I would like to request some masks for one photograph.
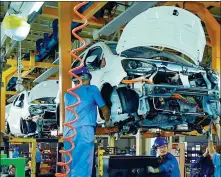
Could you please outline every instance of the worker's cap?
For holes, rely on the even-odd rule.
[[[164,137],[157,137],[154,142],[154,146],[153,144],[154,148],[157,148],[161,146],[166,145],[168,144],[167,139]]]
[[[82,80],[88,79],[91,80],[92,76],[89,71],[88,68],[84,67],[81,68],[77,70],[73,71],[73,73],[81,77]],[[72,81],[76,81],[79,80],[74,77],[72,77]]]

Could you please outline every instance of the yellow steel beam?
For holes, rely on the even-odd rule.
[[[36,68],[51,68],[51,67],[55,68],[59,68],[59,65],[50,63],[48,62],[36,62],[35,65]],[[15,59],[7,59],[7,64],[13,66],[17,66],[17,60]],[[23,64],[24,68],[32,68],[32,65],[30,61],[22,61],[22,66]]]
[[[1,113],[0,117],[1,127],[1,131],[5,132],[5,114],[6,98],[6,87],[9,81],[14,74],[17,70],[17,67],[10,67],[10,68],[3,72],[2,74],[2,78],[3,86],[1,88],[1,104],[0,108],[1,110],[0,114]]]
[[[42,8],[42,14],[41,12],[40,16],[45,17],[56,19],[58,18],[58,8],[54,8],[45,6]]]
[[[193,13],[198,15],[205,24],[208,32],[211,43],[212,49],[212,68],[220,72],[220,46],[221,48],[220,41],[220,35],[221,29],[220,25],[213,16],[210,12],[202,3],[194,2],[188,2],[182,3],[184,2],[178,2],[178,4],[180,7],[184,7],[185,9],[190,11]]]
[[[43,7],[41,16],[46,17],[50,17],[55,19],[58,18],[58,10],[57,8]],[[99,28],[104,26],[105,24],[105,20],[101,19],[96,19],[92,18],[94,19],[88,19],[88,24],[96,27],[100,27]],[[74,14],[72,10],[70,13],[72,17],[72,21],[75,22],[79,23],[83,23],[83,22],[80,18],[75,15]],[[72,6],[73,8],[73,3]]]
[[[97,1],[93,2],[93,4],[89,7],[88,8],[83,14],[86,18],[87,19],[89,19],[98,11],[106,4],[107,4],[108,1],[102,1],[104,2],[100,1],[95,2]]]
[[[48,28],[50,27],[46,25],[41,25],[33,23],[32,25],[31,23],[31,30],[36,31],[48,33],[52,32],[52,29]]]
[[[165,6],[173,6],[177,4],[177,2],[175,1],[169,1],[167,2],[166,2],[162,5]]]
[[[212,1],[199,1],[199,3],[201,3],[208,7],[209,6],[219,7],[220,9],[221,5],[221,2],[219,1],[220,2]]]
[[[26,75],[27,77],[30,73],[30,72],[34,71],[32,70],[28,69],[30,70],[24,71],[21,73],[21,78],[26,78]]]
[[[22,76],[23,78],[31,73],[35,68],[36,62],[35,61],[35,57],[33,52],[30,52],[30,57],[29,70],[25,71],[24,70],[21,74],[21,78]]]
[[[69,71],[71,67],[72,59],[70,54],[71,48],[71,32],[70,34],[73,13],[72,9],[71,2],[58,2],[58,17],[59,25],[58,23],[59,31],[59,56],[60,60],[59,69],[59,83],[60,111],[60,130],[62,133],[63,129],[63,128],[62,124],[65,119],[65,110],[63,98],[65,93],[66,93],[67,89],[71,88],[71,79],[68,72]]]
[[[195,130],[194,131],[188,132],[182,132],[183,135],[187,135],[196,136],[203,136],[203,135],[199,133]],[[216,135],[216,131],[214,127],[212,127],[212,134]],[[211,126],[207,126],[203,127],[205,131],[208,131],[210,127]]]
[[[212,45],[210,39],[207,39],[206,44],[211,47],[212,47]]]
[[[27,75],[21,78],[29,79],[33,80],[40,76],[39,74],[30,74],[32,75]],[[59,79],[58,76],[54,76],[56,77],[50,77],[46,79],[48,80],[58,80]],[[16,73],[12,76],[14,77],[18,77],[18,74]]]
[[[13,91],[6,91],[6,95],[15,95],[19,94],[19,92]]]

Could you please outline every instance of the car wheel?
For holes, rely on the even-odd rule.
[[[112,105],[112,104],[111,100],[110,100],[113,89],[113,88],[109,83],[105,83],[102,87],[101,92],[102,98],[103,98],[105,103],[110,110]],[[99,108],[99,112],[101,119],[105,120],[104,119],[104,117],[101,110]]]
[[[5,132],[6,134],[10,134],[11,133],[8,121],[6,124],[6,128]]]
[[[139,103],[139,97],[137,93],[133,90],[125,87],[121,87],[117,89],[118,94],[121,102],[123,112],[126,113],[136,113],[138,109]]]
[[[112,104],[111,100],[110,100],[112,92],[113,92],[113,88],[109,83],[105,83],[102,87],[101,92],[102,98],[104,99],[105,103],[109,109],[111,108]]]
[[[21,117],[20,122],[20,130],[22,134],[27,134],[28,133],[27,128],[27,126],[25,120],[24,121]]]

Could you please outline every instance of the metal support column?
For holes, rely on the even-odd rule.
[[[139,129],[136,135],[136,155],[142,155],[142,136],[140,132],[140,129]]]
[[[99,177],[102,177],[103,175],[103,164],[104,166],[103,161],[103,155],[105,151],[102,149],[100,148],[102,147],[98,147],[98,173]]]
[[[150,155],[151,145],[151,138],[147,138],[149,139],[145,139],[145,155]]]
[[[62,150],[63,146],[63,143],[58,143],[57,146],[57,162],[61,162],[62,161],[62,157],[60,152],[58,151]],[[56,165],[56,173],[61,173],[61,166]]]
[[[115,147],[115,137],[113,136],[109,136],[108,139],[108,143],[109,147]]]
[[[31,173],[31,177],[36,177],[36,141],[33,141],[32,144],[31,155],[32,153],[31,160],[31,167],[32,165]]]
[[[17,69],[17,68],[18,67],[15,66],[11,67],[5,71],[3,72],[2,76],[2,80],[3,86],[1,86],[1,93],[0,91],[1,97],[0,95],[1,99],[1,107],[0,105],[1,113],[0,117],[1,125],[1,131],[4,132],[5,130],[5,114],[6,98],[6,87],[8,83],[12,76],[16,73]]]
[[[63,128],[62,124],[64,120],[65,116],[65,111],[63,98],[65,93],[66,93],[67,89],[71,87],[71,79],[68,73],[68,72],[71,68],[71,66],[72,62],[70,53],[71,49],[71,26],[72,20],[71,16],[73,16],[72,6],[71,3],[73,2],[58,2],[58,8],[59,36],[59,57],[60,61],[59,68],[59,88],[60,94],[59,92],[60,104],[60,132],[63,132]]]

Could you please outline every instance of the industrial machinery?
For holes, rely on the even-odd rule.
[[[101,42],[94,44],[82,53],[81,57],[84,61],[86,66],[90,69],[92,76],[91,84],[98,86],[106,103],[111,111],[111,119],[122,133],[136,133],[139,127],[156,128],[172,131],[189,131],[193,130],[202,131],[202,127],[217,119],[220,115],[219,90],[219,78],[217,74],[210,69],[199,66],[202,60],[204,49],[206,43],[204,31],[199,18],[186,10],[175,7],[157,7],[151,8],[137,16],[126,25],[118,43],[106,42],[108,43]],[[164,48],[168,48],[172,51],[176,51],[182,53],[182,58],[173,52],[163,51]],[[101,113],[97,123],[104,123]],[[72,67],[78,66],[79,62],[77,60],[73,62]],[[136,26],[142,26],[142,28],[136,28]]]

